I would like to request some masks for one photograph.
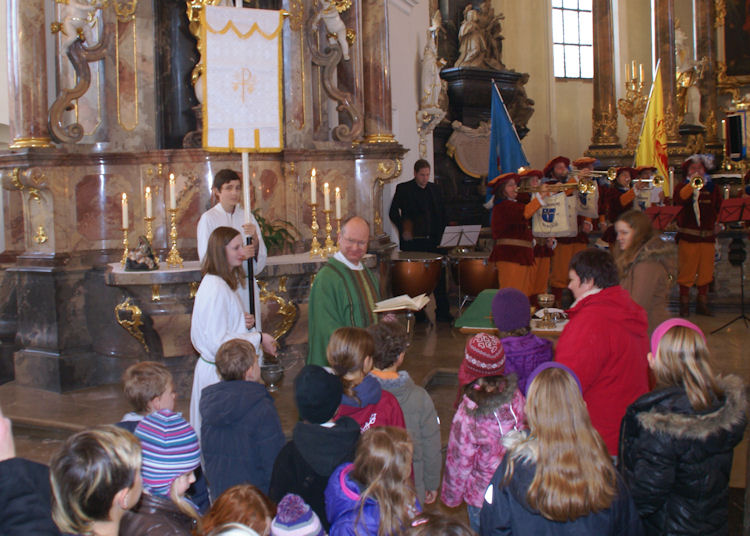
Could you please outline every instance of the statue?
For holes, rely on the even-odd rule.
[[[138,247],[131,250],[128,254],[125,267],[125,271],[148,271],[157,270],[159,267],[149,242],[145,236],[141,235],[138,239]]]
[[[703,127],[700,120],[701,95],[697,84],[702,78],[707,62],[707,58],[696,61],[689,57],[689,51],[687,47],[687,35],[679,28],[679,20],[676,24],[675,38],[676,79],[678,108],[681,112],[683,125],[692,125]]]
[[[502,28],[500,20],[504,20],[504,15],[495,15],[494,11],[489,2],[485,1],[480,6],[478,10],[473,9],[471,4],[467,5],[464,11],[464,18],[459,31],[459,56],[453,67],[473,67],[496,70],[504,70],[505,67],[501,60],[502,44]]]
[[[328,37],[333,42],[337,42],[341,48],[344,61],[349,61],[349,48],[347,40],[347,30],[345,25],[339,14],[335,0],[321,0],[321,8],[315,15],[312,21],[313,26],[317,25],[322,19],[329,34],[335,36],[335,39]]]
[[[433,108],[439,108],[439,99],[442,86],[442,80],[440,77],[440,71],[445,64],[445,60],[437,58],[436,33],[440,26],[440,12],[436,10],[436,16],[433,17],[433,23],[427,31],[427,37],[421,63],[421,93],[420,108],[424,109]]]

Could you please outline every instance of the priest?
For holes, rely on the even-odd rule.
[[[345,222],[338,237],[339,250],[321,269],[316,276],[309,296],[308,323],[309,345],[307,363],[323,366],[327,366],[326,349],[330,337],[336,329],[347,326],[366,327],[377,322],[377,315],[373,312],[374,304],[381,299],[378,284],[374,275],[361,261],[367,251],[370,232],[368,223],[360,217],[352,217]]]

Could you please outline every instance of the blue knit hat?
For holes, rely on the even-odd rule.
[[[150,494],[159,496],[168,497],[172,483],[176,478],[197,468],[200,464],[200,450],[197,436],[193,428],[179,413],[175,413],[165,409],[145,417],[137,426],[135,434],[141,442],[142,452],[142,476],[144,489]]]
[[[271,526],[271,536],[324,536],[325,534],[318,517],[299,495],[289,493],[285,495],[279,503],[277,509],[277,515],[273,520]]]

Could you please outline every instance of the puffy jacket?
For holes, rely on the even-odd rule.
[[[525,458],[516,460],[512,479],[507,485],[503,484],[507,461],[507,456],[498,468],[487,490],[480,515],[480,536],[527,536],[641,536],[643,531],[640,519],[625,484],[618,477],[618,494],[609,508],[566,522],[557,522],[546,519],[537,511],[531,508],[526,500],[527,493],[536,471],[535,457],[530,449],[523,449]]]
[[[120,536],[191,536],[195,524],[194,520],[182,512],[171,499],[143,493],[137,507],[125,513],[120,524]]]
[[[515,337],[506,337],[501,339],[503,349],[505,353],[505,374],[515,373],[518,379],[518,387],[521,392],[526,392],[527,384],[527,380],[532,371],[541,363],[553,360],[553,345],[551,340],[541,338],[530,333],[526,335]]]
[[[629,407],[622,423],[620,467],[643,521],[647,534],[713,535],[728,534],[728,488],[734,448],[742,438],[746,423],[746,401],[744,387],[740,379],[732,375],[717,379],[725,394],[705,412],[693,411],[683,387],[673,387],[656,390],[641,397]]]
[[[358,400],[344,394],[340,405],[334,418],[336,420],[344,416],[350,417],[358,423],[362,434],[371,427],[386,426],[394,426],[406,429],[403,412],[395,396],[388,392],[383,390],[380,384],[375,377],[368,375],[354,390]]]
[[[445,469],[441,491],[441,499],[448,507],[457,507],[463,502],[476,507],[481,507],[485,490],[502,459],[506,451],[501,438],[511,431],[525,429],[524,397],[517,388],[517,377],[513,374],[506,377],[507,381],[503,390],[498,392],[483,392],[471,393],[476,402],[464,394],[453,420],[447,449]]]
[[[570,367],[577,374],[582,386],[583,398],[587,405],[592,424],[601,435],[611,455],[617,455],[620,424],[627,407],[648,390],[648,369],[647,356],[649,348],[647,315],[643,308],[633,301],[627,292],[617,284],[578,300],[568,312],[570,320],[563,330],[556,348],[555,360]]]
[[[348,463],[340,466],[332,473],[325,491],[326,512],[330,527],[329,536],[377,536],[378,532],[380,515],[379,506],[373,497],[369,497],[365,500],[360,513],[361,495],[360,485],[351,478],[350,474],[354,464]],[[415,515],[421,510],[416,502],[412,509]]]
[[[284,443],[284,437],[279,417],[272,398],[261,383],[249,381],[223,381],[204,388],[200,403],[200,411],[202,418],[201,443],[205,472],[211,496],[214,500],[226,489],[236,484],[251,483],[267,494],[274,462]]]

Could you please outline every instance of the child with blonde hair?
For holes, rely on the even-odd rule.
[[[332,474],[325,492],[327,517],[331,525],[329,536],[389,536],[400,534],[420,509],[411,479],[413,447],[407,432],[400,428],[386,426],[370,429],[363,433],[357,448],[354,462],[341,465]]]
[[[703,332],[694,323],[677,318],[665,321],[654,330],[648,360],[657,382],[656,389],[642,396],[629,406],[623,419],[620,437],[620,468],[630,489],[647,534],[728,534],[728,488],[734,448],[741,440],[746,426],[746,401],[744,384],[737,376],[715,376],[709,363],[710,355]]]
[[[346,416],[356,420],[362,432],[377,426],[396,426],[405,429],[405,422],[402,410],[395,396],[382,388],[378,380],[369,374],[373,368],[374,339],[366,329],[354,327],[344,327],[336,330],[330,338],[327,349],[327,360],[334,373],[341,379],[343,390],[342,400],[334,419]]]

